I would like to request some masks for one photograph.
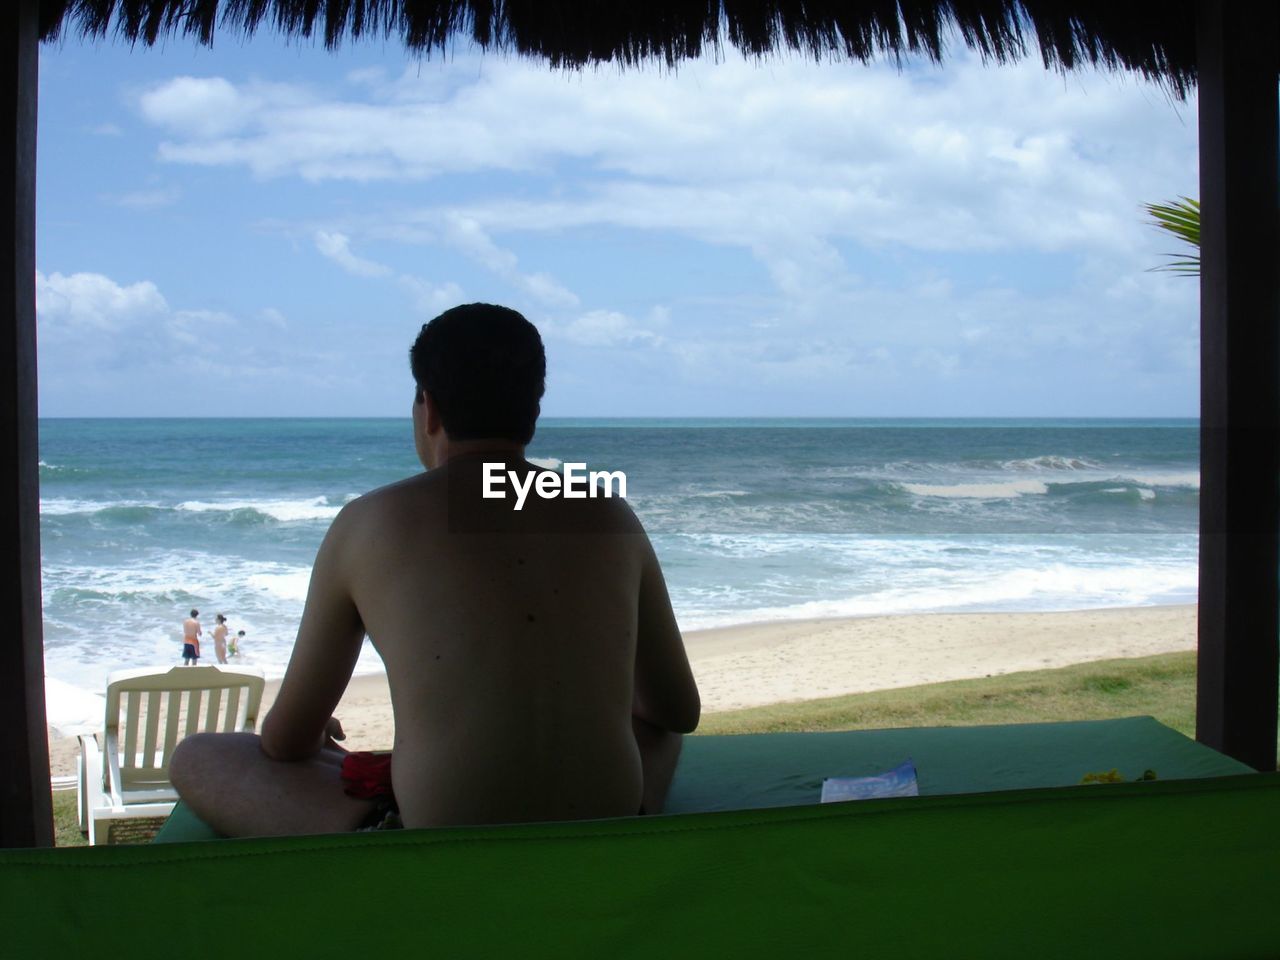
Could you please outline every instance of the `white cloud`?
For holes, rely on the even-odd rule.
[[[283,312],[274,307],[265,307],[259,313],[259,317],[266,323],[278,329],[285,330],[288,326],[288,321]]]
[[[540,326],[542,332],[552,338],[560,338],[579,345],[595,347],[613,347],[640,344],[660,347],[664,342],[663,337],[651,330],[637,324],[623,313],[607,310],[592,310],[572,318],[566,322],[544,321]]]
[[[1152,123],[1152,87],[1083,73],[1066,82],[1032,62],[990,69],[968,54],[955,57],[943,71],[815,65],[795,58],[758,65],[732,55],[725,62],[688,64],[676,77],[653,71],[568,76],[526,62],[489,60],[471,82],[444,89],[436,76],[407,75],[379,88],[374,73],[361,74],[363,101],[324,99],[305,87],[177,78],[144,95],[144,115],[175,138],[162,149],[167,160],[247,166],[259,176],[297,175],[309,179],[421,179],[451,172],[504,171],[546,172],[567,158],[587,164],[591,189],[558,202],[571,209],[560,216],[680,229],[760,244],[769,236],[837,236],[947,250],[1025,246],[1053,250],[1102,243],[1121,249],[1135,237],[1133,200],[1139,183],[1157,197],[1186,187],[1185,152],[1195,131]],[[193,124],[184,105],[200,102],[203,120]],[[486,225],[501,228],[492,210]]]
[[[458,211],[444,210],[432,213],[430,230],[414,229],[414,242],[436,242],[458,251],[535,303],[546,307],[573,308],[580,304],[578,296],[546,272],[526,272],[521,270],[518,256],[510,250],[499,246],[476,219]],[[350,250],[350,236],[339,231],[319,230],[314,233],[317,250],[354,274],[365,276],[388,276],[393,272],[387,266],[357,257]],[[456,303],[462,292],[457,282],[434,284],[409,274],[399,277],[403,289],[408,291],[422,309],[434,309],[437,304]],[[386,238],[387,232],[381,225],[370,225],[367,232]],[[397,226],[393,239],[406,240],[406,232]]]
[[[164,327],[170,338],[177,343],[200,350],[205,349],[212,342],[216,342],[219,336],[217,328],[235,326],[238,320],[226,312],[206,309],[176,310],[167,320]]]
[[[95,331],[111,334],[168,313],[168,304],[154,283],[146,280],[124,286],[101,274],[91,273],[62,274],[57,272],[47,275],[36,271],[36,301],[38,322],[42,332],[74,334],[81,331]]]
[[[391,267],[356,255],[350,250],[351,238],[341,231],[317,230],[314,234],[315,247],[322,255],[338,264],[347,272],[360,277],[383,278],[393,277],[394,272]],[[416,311],[433,316],[460,302],[463,295],[462,287],[452,281],[436,283],[408,273],[402,273],[395,277],[399,286],[410,298]],[[516,261],[514,255],[499,250],[490,243],[485,251],[486,257],[498,266],[494,269],[519,282],[526,280],[515,270]]]
[[[123,284],[101,273],[36,273],[41,409],[54,416],[109,412],[126,416],[173,415],[251,415],[274,412],[256,405],[257,397],[283,391],[293,398],[298,412],[306,412],[316,396],[329,396],[339,386],[348,391],[359,385],[336,371],[356,351],[352,344],[326,344],[314,335],[303,344],[276,323],[284,319],[280,310],[266,306],[256,313],[264,323],[245,324],[228,311],[200,307],[174,308],[151,280]]]
[[[320,253],[340,266],[348,272],[358,276],[377,277],[390,275],[392,271],[389,267],[360,257],[351,252],[349,237],[342,233],[317,231],[314,238],[315,246]]]
[[[457,212],[446,212],[442,218],[447,241],[474,259],[494,274],[510,283],[541,304],[573,308],[579,304],[579,298],[546,273],[522,273],[518,268],[518,258],[513,252],[498,247],[476,219]]]
[[[385,85],[387,78],[387,71],[379,66],[351,70],[346,73],[346,79],[348,83],[359,86],[378,87]]]
[[[452,281],[436,284],[408,274],[402,274],[398,279],[401,286],[411,298],[417,311],[432,317],[463,301],[464,295],[462,288]]]
[[[388,82],[376,69],[354,73],[340,98],[303,86],[178,78],[151,90],[145,115],[171,138],[160,149],[167,160],[246,167],[257,176],[296,176],[307,180],[404,181],[490,171],[517,172],[525,188],[489,190],[490,199],[378,210],[346,229],[363,237],[446,244],[466,254],[535,305],[581,315],[581,296],[553,270],[522,267],[506,237],[608,228],[678,234],[708,245],[746,249],[760,263],[783,304],[770,309],[780,323],[838,314],[859,281],[849,263],[850,249],[964,255],[980,251],[1070,256],[1057,265],[1069,282],[1085,257],[1107,258],[1113,275],[1140,271],[1158,259],[1159,238],[1142,222],[1139,201],[1194,190],[1194,130],[1153,101],[1163,94],[1136,81],[1080,73],[1066,80],[1033,62],[993,69],[962,53],[942,71],[776,61],[760,66],[732,55],[723,63],[690,63],[676,77],[653,71],[564,75],[519,61],[488,60],[475,72],[407,71]],[[316,246],[357,276],[390,276],[390,268],[353,255],[347,233],[334,233]],[[953,279],[940,275],[913,295],[949,302]],[[172,105],[193,100],[217,116],[201,127]]]
[[[236,318],[224,311],[205,309],[173,309],[154,282],[147,280],[125,285],[98,273],[48,274],[36,271],[37,322],[42,351],[47,344],[64,350],[69,346],[83,356],[112,357],[113,361],[126,362],[132,357],[141,360],[154,355],[171,355],[175,347],[203,347],[217,341],[219,329],[237,326]]]
[[[487,281],[451,257],[458,252],[504,283],[551,339],[599,358],[610,350],[692,383],[721,383],[727,394],[749,380],[897,398],[926,395],[936,381],[990,396],[1014,381],[1052,404],[1092,376],[1164,377],[1165,392],[1195,388],[1195,302],[1175,278],[1145,273],[1167,246],[1144,222],[1140,202],[1195,191],[1195,124],[1182,122],[1157,89],[1132,79],[1046,73],[1036,61],[992,69],[961,53],[941,71],[778,60],[756,66],[730,53],[725,62],[685,64],[675,76],[653,70],[564,74],[513,59],[385,74],[378,68],[354,71],[336,86],[182,77],[152,86],[139,102],[144,117],[160,131],[159,157],[165,162],[222,166],[264,178],[305,179],[319,203],[336,202],[341,214],[319,213],[305,234],[320,252],[355,276],[388,278],[410,298],[416,313],[435,314]],[[647,248],[672,247],[734,268],[700,288],[693,268],[677,280],[645,275]],[[429,270],[453,272],[458,282],[426,279],[394,249],[403,243],[444,248]],[[645,311],[656,301],[671,305],[672,323]],[[615,266],[638,249],[635,271]],[[617,271],[617,293],[597,270]]]
[[[203,78],[179,76],[140,95],[139,104],[143,117],[150,122],[187,137],[206,138],[217,137],[241,131],[266,104],[262,97],[238,87],[222,77]]]

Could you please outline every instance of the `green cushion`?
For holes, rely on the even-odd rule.
[[[1252,769],[1180,734],[1147,716],[1112,720],[963,727],[688,737],[668,803],[670,812],[695,812],[772,807],[817,802],[824,777],[865,776],[888,770],[910,757],[917,768],[921,795],[973,793],[1079,784],[1085,773],[1115,769],[1128,779],[1135,779],[1151,768],[1160,779],[1179,779],[1253,773]]]
[[[689,736],[667,803],[668,814],[776,807],[817,802],[824,777],[864,776],[890,769],[909,757],[916,761],[921,795],[985,792],[1078,784],[1085,773],[1115,769],[1131,780],[1150,768],[1163,780],[1251,773],[1252,769],[1190,739],[1146,716],[1115,720],[951,728],[927,728],[726,736]],[[155,842],[181,842],[219,838],[217,834],[180,803]]]
[[[586,822],[181,844],[0,852],[0,909],[6,957],[116,955],[139,957],[581,957],[585,958],[853,956],[1027,958],[1217,958],[1276,956],[1280,942],[1272,911],[1280,885],[1280,775],[1257,774],[1210,779],[1082,786]]]

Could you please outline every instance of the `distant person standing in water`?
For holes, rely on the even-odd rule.
[[[245,635],[245,630],[239,630],[236,635],[230,638],[229,647],[229,656],[234,658],[239,659],[241,654],[240,646]]]
[[[227,641],[228,629],[226,625],[226,617],[219,612],[216,616],[216,625],[213,631],[216,658],[218,663],[223,664],[227,663]]]
[[[202,633],[202,629],[198,618],[198,610],[192,609],[189,616],[183,623],[183,665],[196,665],[200,655],[200,645],[199,638]]]

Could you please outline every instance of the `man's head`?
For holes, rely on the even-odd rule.
[[[523,446],[532,439],[545,387],[546,356],[537,329],[517,311],[496,305],[477,303],[451,308],[423,326],[409,354],[416,386],[414,416],[427,413],[416,408],[420,405],[428,406],[450,442],[497,441]]]
[[[194,618],[198,617],[198,610],[192,608],[190,612],[190,618]]]

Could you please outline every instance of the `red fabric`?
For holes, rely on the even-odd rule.
[[[374,799],[392,795],[391,763],[392,757],[391,752],[351,752],[343,758],[341,773],[345,794],[360,799]]]

